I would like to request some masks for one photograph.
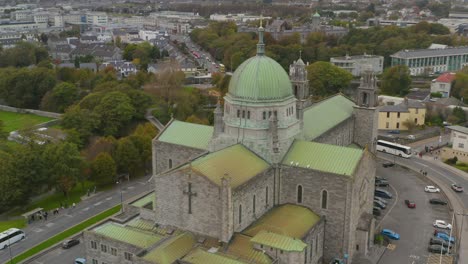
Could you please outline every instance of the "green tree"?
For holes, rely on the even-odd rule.
[[[62,117],[61,125],[67,129],[75,129],[79,134],[82,142],[86,143],[91,135],[95,132],[98,127],[100,123],[99,115],[94,113],[88,109],[82,109],[80,106],[76,105],[67,109],[66,113]]]
[[[13,165],[13,157],[9,154],[0,150],[0,188],[0,211],[6,212],[5,211],[13,206],[22,204],[26,198],[27,191],[25,187],[19,178],[15,175]]]
[[[131,99],[125,94],[121,92],[116,91],[105,94],[99,104],[94,108],[93,113],[99,117],[100,123],[99,129],[103,135],[117,135],[120,129],[126,125],[132,118],[135,114],[135,108],[133,107]]]
[[[130,175],[134,175],[141,162],[139,159],[140,157],[138,150],[130,138],[122,138],[118,140],[116,148],[113,154],[114,159],[118,165],[117,168],[119,173],[129,173]]]
[[[466,114],[464,110],[460,107],[459,108],[458,106],[454,108],[452,112],[453,116],[455,116],[457,120],[456,121],[455,123],[465,123],[466,121]]]
[[[388,95],[395,95],[404,96],[409,92],[409,88],[412,80],[411,79],[408,67],[405,65],[398,65],[393,67],[392,67],[385,70],[382,76],[381,85],[381,93]]]
[[[324,96],[331,95],[336,93],[343,89],[348,87],[352,79],[352,75],[348,72],[328,62],[315,62],[307,67],[309,83],[312,90],[312,95]]]
[[[111,184],[114,182],[116,175],[116,164],[110,154],[106,152],[102,152],[95,158],[91,164],[91,176],[98,186],[103,186]]]
[[[83,160],[76,145],[68,142],[61,142],[53,144],[48,144],[45,149],[43,155],[43,161],[45,165],[45,172],[48,177],[50,186],[55,186],[59,190],[67,197],[69,192],[80,178],[83,167]]]
[[[70,83],[64,82],[55,86],[52,91],[48,92],[43,98],[41,104],[41,108],[50,111],[55,112],[59,112],[63,113],[67,107],[71,106],[74,103],[79,99],[79,95],[80,91],[76,86]]]

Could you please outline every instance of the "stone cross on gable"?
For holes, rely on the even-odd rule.
[[[189,181],[188,186],[188,191],[183,191],[183,194],[188,196],[188,213],[191,214],[192,214],[192,196],[196,197],[197,195],[197,193],[196,192],[192,192],[192,185]]]

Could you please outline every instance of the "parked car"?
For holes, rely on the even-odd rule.
[[[407,139],[411,140],[415,140],[417,138],[413,135],[409,135],[408,134]]]
[[[387,181],[387,178],[375,176],[375,181]]]
[[[400,131],[398,130],[391,130],[389,131],[388,132],[388,133],[393,134],[400,134]]]
[[[406,204],[408,208],[416,208],[416,204],[412,201],[408,200],[405,200],[405,204]]]
[[[84,258],[76,258],[74,264],[86,264],[86,259]]]
[[[428,201],[432,204],[447,205],[447,202],[441,199],[435,198],[431,199]]]
[[[428,247],[428,251],[432,253],[439,253],[446,254],[448,251],[448,249],[440,245],[431,245]]]
[[[400,239],[400,235],[393,231],[389,229],[384,229],[381,231],[381,235],[382,235],[394,240],[398,240]]]
[[[381,209],[377,207],[374,206],[373,209],[373,215],[376,216],[380,216],[381,214]]]
[[[429,244],[432,245],[441,245],[448,248],[448,242],[445,241],[445,240],[438,238],[431,238]],[[452,248],[452,245],[450,245],[450,248]]]
[[[387,206],[379,201],[375,200],[374,201],[374,207],[377,207],[381,209],[385,209],[386,207]]]
[[[449,231],[452,227],[452,225],[443,220],[436,220],[433,222],[433,226],[439,228],[445,229],[449,229]]]
[[[390,167],[393,167],[395,164],[392,162],[387,162],[383,163],[383,165],[384,168]]]
[[[440,192],[440,189],[433,186],[426,186],[425,188],[425,192],[436,193]]]
[[[464,188],[463,190],[463,187],[457,184],[452,184],[451,187],[455,192],[463,192]]]
[[[383,198],[374,196],[374,200],[375,200],[379,201],[386,205],[388,204],[388,201]]]
[[[380,189],[376,189],[374,193],[374,197],[375,196],[388,199],[392,199],[392,197],[393,197],[391,193],[385,190]]]
[[[79,244],[81,242],[77,239],[69,239],[71,240],[66,240],[62,243],[62,247],[63,249],[67,249]]]
[[[445,233],[440,232],[439,231],[435,237],[440,238],[446,241],[446,242],[450,241],[450,243],[455,243],[455,238],[453,236],[451,237]]]
[[[439,233],[441,233],[447,236],[449,236],[449,233],[445,231],[435,229],[434,232],[434,236],[435,236]]]
[[[375,181],[375,186],[378,187],[388,187],[389,185],[389,183],[385,181],[386,182],[382,181],[383,182],[379,181]]]

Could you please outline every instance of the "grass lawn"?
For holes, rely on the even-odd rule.
[[[53,118],[44,117],[31,114],[26,114],[16,113],[12,112],[0,111],[0,120],[2,120],[5,126],[5,130],[8,132],[14,131],[20,129],[24,129],[32,126],[38,124],[53,120]]]
[[[116,206],[107,210],[72,227],[52,237],[33,247],[19,255],[13,258],[12,263],[18,263],[38,253],[43,250],[48,248],[61,241],[73,235],[77,234],[85,229],[114,214],[120,211],[121,205]]]
[[[456,165],[454,166],[460,170],[465,171],[463,172],[468,172],[468,166],[458,165]]]
[[[10,228],[22,228],[26,226],[26,224],[25,219],[22,218],[17,220],[6,221],[0,222],[0,232],[2,232]]]
[[[39,207],[48,210],[54,209],[60,207],[60,203],[64,204],[66,201],[70,207],[73,203],[77,203],[81,201],[81,196],[86,195],[88,188],[91,189],[94,187],[94,183],[86,181],[83,188],[81,183],[78,183],[72,190],[69,194],[68,201],[67,200],[63,193],[59,192],[53,194],[35,202],[29,204],[25,207],[15,210],[9,213],[9,215],[20,215],[27,212]]]

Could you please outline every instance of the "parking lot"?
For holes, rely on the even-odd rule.
[[[78,257],[85,257],[85,250],[82,235],[79,239],[81,243],[68,249],[63,249],[60,247],[55,249],[40,257],[29,262],[24,263],[37,264],[73,264],[75,259]]]
[[[446,200],[441,193],[425,193],[424,187],[431,184],[422,176],[415,173],[405,168],[397,166],[384,168],[381,161],[377,170],[377,175],[388,179],[390,187],[378,187],[390,191],[393,195],[392,203],[389,202],[381,217],[377,217],[379,230],[386,228],[390,229],[396,232],[401,236],[400,240],[393,240],[378,263],[383,264],[405,263],[414,264],[426,264],[430,253],[427,250],[430,238],[433,236],[435,228],[431,225],[435,219],[440,220],[451,221],[451,216],[447,205],[434,205],[429,203],[429,199],[434,198],[439,198]],[[412,209],[407,207],[404,202],[405,198],[416,203],[416,208]]]

